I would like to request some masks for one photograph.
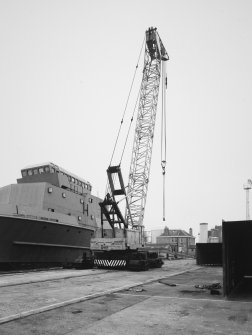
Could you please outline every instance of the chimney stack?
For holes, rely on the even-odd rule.
[[[200,233],[199,242],[202,243],[207,243],[208,239],[208,223],[200,223]]]

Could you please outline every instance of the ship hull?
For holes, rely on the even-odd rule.
[[[28,268],[41,267],[69,265],[77,262],[82,258],[83,254],[89,250],[90,246],[90,240],[93,234],[93,230],[86,227],[70,225],[52,221],[30,219],[26,217],[10,216],[6,216],[0,215],[0,268]]]

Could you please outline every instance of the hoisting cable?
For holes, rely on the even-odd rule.
[[[126,146],[128,139],[129,135],[133,120],[134,120],[134,117],[137,105],[139,101],[140,94],[141,88],[140,88],[135,104],[132,115],[129,126],[126,138],[123,149],[119,165],[121,165],[122,160]]]
[[[161,129],[161,163],[163,178],[163,221],[165,221],[165,176],[166,170],[165,172],[166,164],[166,98],[167,80],[165,68],[165,63],[166,62],[162,61],[162,108]]]
[[[143,45],[144,47],[145,38],[144,36],[144,39],[142,43],[141,49],[139,54],[137,64],[135,68],[134,75],[131,84],[129,93],[127,98],[126,103],[123,114],[120,124],[120,125],[116,139],[113,151],[110,162],[109,166],[110,165],[111,165],[113,158],[114,154],[118,141],[122,125],[124,121],[124,118],[128,104],[132,89],[136,74],[138,68],[139,62],[142,53]]]

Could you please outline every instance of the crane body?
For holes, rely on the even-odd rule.
[[[101,211],[101,229],[97,230],[95,237],[91,239],[91,249],[94,254],[94,261],[96,266],[103,267],[129,268],[146,269],[150,266],[162,266],[162,261],[158,256],[144,249],[143,221],[148,189],[154,133],[160,81],[162,70],[162,64],[169,59],[168,55],[160,38],[156,28],[150,28],[146,31],[145,38],[145,48],[143,73],[139,97],[138,109],[128,183],[127,188],[125,187],[121,171],[120,165],[111,166],[107,169],[108,183],[109,187],[106,195],[104,201],[100,203]],[[122,196],[126,203],[125,217],[119,207],[119,203]],[[109,223],[109,228],[104,228],[104,221]]]

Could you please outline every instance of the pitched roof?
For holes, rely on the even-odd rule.
[[[167,230],[159,236],[179,236],[189,237],[193,236],[191,235],[184,230],[178,229],[171,229]]]

